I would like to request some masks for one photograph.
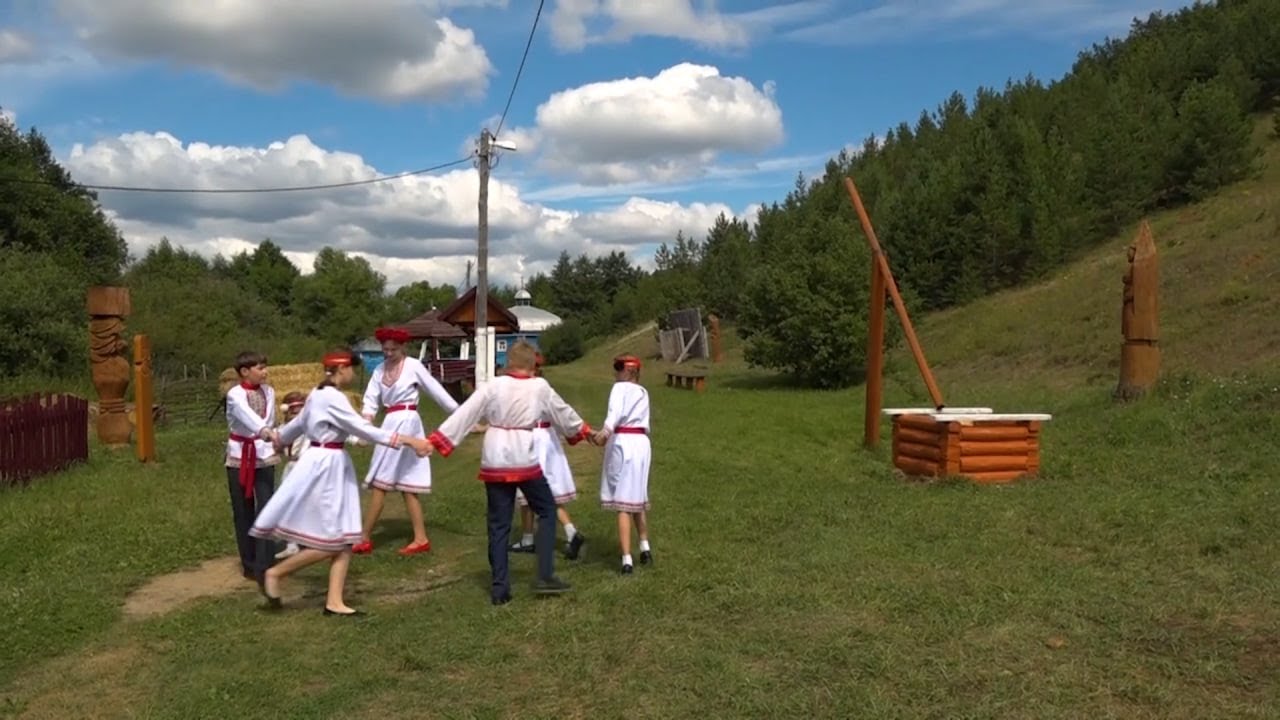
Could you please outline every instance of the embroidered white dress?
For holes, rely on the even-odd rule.
[[[397,433],[379,428],[358,415],[345,395],[331,386],[311,392],[301,413],[280,429],[281,443],[290,444],[302,437],[308,438],[309,445],[290,469],[286,482],[282,483],[259,514],[250,532],[253,537],[278,539],[321,550],[341,551],[361,539],[361,513],[358,480],[352,460],[344,448],[344,442],[350,434],[385,447],[394,444],[398,438]]]
[[[647,390],[636,382],[622,381],[614,384],[610,394],[607,414],[604,426],[612,433],[605,445],[601,477],[600,500],[602,508],[624,512],[637,512],[649,509],[648,482],[651,457],[650,431],[650,405]]]
[[[380,408],[387,411],[382,424],[382,429],[413,437],[425,437],[425,429],[417,408],[420,392],[426,392],[447,414],[457,410],[458,404],[438,381],[430,375],[423,363],[413,357],[405,357],[398,367],[389,372],[386,363],[374,370],[362,400],[362,414],[368,420],[372,421]],[[419,458],[410,447],[395,449],[379,445],[374,451],[370,466],[365,478],[365,484],[382,490],[425,494],[431,492],[432,478],[429,457]]]
[[[544,419],[537,424],[533,432],[535,450],[539,464],[548,483],[557,505],[563,505],[577,498],[577,490],[559,433],[555,431],[549,420]],[[521,507],[528,504],[521,491],[517,490],[516,497],[517,502]]]

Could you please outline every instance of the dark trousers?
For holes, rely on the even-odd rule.
[[[486,482],[489,558],[492,574],[492,597],[501,597],[510,593],[508,553],[508,546],[517,489],[521,490],[537,519],[535,541],[539,580],[551,579],[554,575],[554,551],[556,531],[556,507],[554,497],[545,478],[539,477],[535,479],[516,483]]]
[[[243,572],[261,580],[265,572],[274,562],[275,544],[269,540],[250,537],[249,532],[259,512],[270,499],[274,491],[275,466],[256,468],[254,482],[254,497],[246,498],[239,482],[239,469],[231,467],[226,468],[237,545]]]

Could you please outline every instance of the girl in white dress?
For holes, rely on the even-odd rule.
[[[325,559],[330,560],[329,583],[324,614],[346,616],[361,614],[344,603],[345,581],[351,557],[350,545],[360,539],[360,514],[358,482],[353,462],[343,446],[349,434],[389,447],[411,446],[419,456],[428,456],[433,448],[424,438],[406,436],[374,426],[357,414],[341,389],[352,382],[359,356],[344,348],[324,355],[325,380],[310,394],[300,414],[281,429],[277,442],[281,447],[304,435],[310,442],[291,471],[288,483],[283,485],[260,512],[250,532],[251,536],[296,542],[305,549],[266,570],[260,588],[274,610],[282,607],[278,587],[281,579],[302,568]]]
[[[621,574],[631,574],[633,567],[631,551],[631,528],[633,519],[640,543],[640,563],[649,566],[653,561],[648,535],[647,511],[650,507],[648,492],[648,480],[651,456],[651,447],[648,435],[650,428],[650,406],[648,392],[639,382],[641,362],[636,356],[624,355],[615,358],[613,366],[616,374],[616,381],[610,392],[607,416],[602,428],[593,435],[593,444],[605,444],[605,454],[601,476],[600,502],[604,509],[617,511],[619,539],[622,555]]]
[[[457,409],[458,404],[418,359],[406,356],[403,345],[411,338],[406,330],[396,328],[379,328],[375,333],[376,339],[381,342],[385,360],[372,374],[362,400],[362,416],[372,422],[380,408],[386,411],[382,429],[417,437],[426,432],[417,408],[420,393],[426,392],[447,414]],[[372,532],[383,510],[386,494],[395,491],[402,493],[413,530],[413,540],[398,552],[405,556],[430,551],[431,545],[426,532],[424,515],[418,495],[431,493],[431,469],[429,457],[419,457],[410,450],[380,446],[375,449],[365,480],[366,487],[372,487],[371,503],[363,525],[361,541],[352,549],[355,554],[372,553]]]
[[[571,560],[577,559],[586,538],[574,525],[565,505],[577,497],[576,485],[559,435],[553,428],[549,416],[543,414],[533,432],[535,449],[541,467],[550,487],[556,506],[557,518],[565,529],[567,543],[564,557]],[[516,500],[521,512],[522,540],[510,546],[512,552],[534,553],[534,514],[522,492],[517,489]],[[544,359],[539,353],[536,357],[535,375],[541,378]]]

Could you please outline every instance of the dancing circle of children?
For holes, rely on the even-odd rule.
[[[280,461],[271,441],[275,439],[275,391],[267,382],[267,357],[260,353],[246,350],[235,358],[235,367],[240,383],[229,388],[224,400],[228,434],[224,463],[226,468],[234,528],[243,577],[261,583],[263,575],[271,563],[272,548],[270,541],[253,539],[250,535],[250,528],[273,494],[275,483],[275,467]]]
[[[411,338],[406,330],[399,328],[378,328],[374,338],[381,343],[385,360],[372,373],[362,400],[362,416],[371,422],[380,408],[386,411],[381,428],[418,437],[426,432],[417,405],[420,393],[426,392],[446,413],[453,413],[459,405],[418,359],[406,355],[405,345]],[[373,551],[372,531],[383,511],[386,493],[396,491],[402,494],[412,527],[413,540],[398,551],[405,556],[431,551],[431,544],[426,532],[423,510],[418,496],[432,492],[431,460],[403,449],[380,446],[375,448],[365,480],[366,487],[373,488],[360,542],[352,549],[355,554],[367,554]]]
[[[639,538],[640,564],[652,566],[653,558],[648,536],[648,511],[650,507],[648,484],[651,457],[650,430],[650,404],[648,392],[640,383],[641,360],[633,355],[622,355],[614,358],[615,383],[611,389],[606,418],[602,426],[592,437],[592,443],[605,446],[601,473],[600,502],[603,509],[617,511],[619,542],[622,555],[620,572],[625,575],[633,572],[631,549],[631,530],[633,521]]]
[[[570,585],[554,575],[555,501],[537,455],[534,432],[540,419],[546,417],[554,430],[565,436],[572,446],[591,436],[591,427],[561,397],[544,378],[535,376],[536,350],[522,339],[508,350],[505,372],[482,385],[427,438],[442,456],[449,456],[483,418],[486,422],[478,477],[485,484],[487,505],[488,557],[491,569],[491,602],[497,606],[512,600],[509,576],[508,544],[517,488],[525,496],[538,519],[535,547],[537,558],[537,577],[534,587],[535,594],[557,594],[570,590]]]
[[[281,447],[305,436],[309,441],[286,480],[259,514],[250,532],[255,537],[295,542],[303,549],[265,571],[259,587],[272,609],[281,609],[280,581],[300,569],[326,559],[330,561],[329,578],[324,614],[343,617],[364,614],[344,602],[345,581],[352,554],[351,546],[361,538],[360,493],[354,464],[344,445],[349,435],[396,449],[408,445],[421,457],[429,456],[433,447],[422,437],[407,436],[374,425],[357,413],[342,389],[353,383],[360,356],[343,347],[323,356],[324,378],[307,398],[300,413],[280,429],[275,443]]]
[[[565,505],[577,497],[576,485],[558,433],[552,427],[549,416],[543,414],[534,431],[534,442],[539,464],[546,478],[555,502],[557,518],[564,528],[566,535],[565,558],[572,560],[578,559],[586,538],[574,525]],[[511,552],[534,553],[533,512],[522,492],[517,489],[516,500],[521,512],[522,539],[510,545]],[[539,352],[535,360],[535,375],[542,377],[543,357]]]

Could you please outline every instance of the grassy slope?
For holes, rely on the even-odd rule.
[[[885,452],[860,449],[862,392],[793,391],[742,365],[733,336],[705,396],[661,387],[659,362],[646,375],[654,402],[653,537],[659,566],[628,579],[616,576],[612,518],[595,507],[599,451],[569,449],[582,497],[569,508],[591,539],[584,562],[559,565],[576,593],[544,603],[528,596],[532,559],[515,557],[517,601],[499,610],[487,605],[482,494],[473,480],[478,442],[435,464],[438,489],[426,506],[436,550],[430,558],[400,559],[390,552],[407,533],[401,506],[392,502],[376,556],[356,561],[351,600],[376,614],[361,624],[328,621],[316,610],[324,575],[313,569],[294,584],[311,592],[303,608],[274,617],[257,612],[253,591],[194,603],[153,621],[123,621],[119,605],[145,579],[231,549],[217,430],[176,430],[160,437],[165,466],[150,469],[99,453],[88,467],[0,497],[1,578],[0,712],[33,717],[616,717],[791,717],[1265,717],[1280,699],[1280,585],[1276,435],[1278,390],[1275,237],[1280,225],[1280,145],[1272,143],[1266,174],[1186,211],[1152,218],[1162,263],[1166,382],[1151,398],[1125,407],[1112,404],[1124,236],[1044,283],[919,320],[918,330],[949,403],[1050,412],[1042,480],[1001,487],[900,483],[888,468]],[[612,353],[644,344],[635,338],[549,375],[593,423],[603,416]],[[919,404],[925,396],[908,357],[893,353],[887,404]]]

